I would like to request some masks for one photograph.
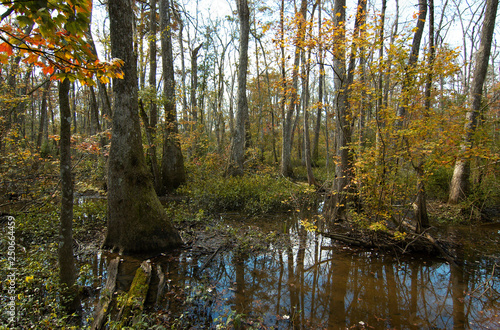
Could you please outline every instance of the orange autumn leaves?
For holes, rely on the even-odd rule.
[[[49,75],[53,81],[67,78],[71,81],[77,80],[90,85],[95,85],[93,77],[97,77],[104,83],[108,83],[110,78],[122,78],[123,74],[120,68],[123,62],[117,58],[108,62],[98,60],[89,43],[86,36],[88,29],[92,7],[92,0],[76,0],[64,1],[58,0],[49,2],[43,1],[3,2],[4,12],[1,16],[0,27],[0,64],[7,64],[13,56],[17,57],[29,67],[38,67],[45,75]]]

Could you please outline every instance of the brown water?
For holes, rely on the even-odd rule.
[[[500,276],[499,225],[456,228],[447,233],[466,243],[461,253],[465,263],[461,268],[452,267],[442,260],[429,257],[404,257],[394,253],[372,250],[361,250],[344,247],[320,235],[302,230],[293,220],[273,221],[268,219],[263,221],[249,220],[239,225],[259,225],[262,231],[285,231],[289,233],[290,245],[271,246],[264,252],[243,254],[229,251],[221,251],[207,263],[210,254],[201,256],[191,251],[180,252],[168,257],[152,259],[156,265],[160,265],[169,280],[165,294],[159,298],[153,313],[164,316],[170,326],[175,318],[175,329],[223,329],[235,327],[263,329],[343,329],[347,328],[404,329],[500,329]],[[122,283],[129,282],[140,260],[127,260],[121,279]],[[207,265],[200,273],[200,267]]]

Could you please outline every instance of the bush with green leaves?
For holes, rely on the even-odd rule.
[[[191,182],[179,189],[178,192],[189,196],[193,207],[197,209],[203,209],[210,213],[239,211],[248,214],[260,214],[278,212],[300,207],[313,200],[310,196],[315,190],[308,185],[296,184],[285,178],[281,177],[275,177],[269,174],[261,175],[254,174],[234,177],[214,177],[203,181],[199,180]]]
[[[15,215],[15,262],[16,274],[15,278],[16,312],[16,327],[20,329],[38,328],[51,329],[72,328],[68,323],[68,318],[61,302],[58,266],[58,248],[57,237],[59,233],[59,212],[57,203],[48,203]],[[75,241],[85,245],[90,239],[95,240],[95,234],[104,229],[105,221],[105,201],[88,201],[84,203],[76,204],[74,208],[74,235]],[[7,293],[7,288],[11,283],[6,279],[10,269],[6,258],[1,257],[0,262],[0,275],[3,280],[1,289],[3,293],[0,303],[4,304],[9,297]],[[84,282],[90,267],[86,263],[87,258],[78,258],[77,267],[80,271],[78,283]],[[0,248],[2,257],[7,250],[7,234],[0,236]],[[5,317],[0,317],[0,329],[5,329],[9,326]]]

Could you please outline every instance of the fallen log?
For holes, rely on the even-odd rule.
[[[325,237],[326,237],[337,240],[350,245],[369,248],[374,247],[374,245],[370,242],[366,242],[362,240],[355,238],[335,233],[323,232],[319,233]]]
[[[116,286],[116,281],[120,259],[121,258],[117,257],[111,261],[108,267],[107,275],[108,275],[106,282],[105,288],[101,292],[101,297],[97,308],[94,314],[94,319],[91,326],[91,330],[97,330],[102,329],[104,325],[108,315]]]
[[[381,231],[376,233],[375,237],[379,237],[374,239],[372,235],[361,235],[361,237],[356,237],[330,232],[320,232],[321,235],[344,243],[348,245],[366,248],[383,248],[399,247],[402,251],[404,253],[408,251],[410,247],[414,251],[418,251],[427,250],[429,253],[431,250],[436,251],[454,267],[459,267],[456,259],[449,250],[427,232],[417,233],[416,227],[405,221],[404,220],[401,224],[406,230],[414,235],[412,240],[395,240],[393,236],[395,232],[388,230],[387,232]]]
[[[428,233],[424,231],[423,233],[417,234],[417,232],[416,227],[405,221],[402,221],[402,225],[407,228],[414,232],[415,234],[420,235],[423,237],[436,248],[437,251],[439,251],[440,255],[444,258],[449,262],[451,266],[458,267],[459,267],[455,257],[444,247],[434,238]]]

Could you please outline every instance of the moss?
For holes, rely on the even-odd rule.
[[[135,320],[139,319],[142,313],[144,304],[149,287],[151,276],[151,264],[145,260],[137,270],[134,278],[121,311],[120,324],[119,329],[126,325],[130,326],[134,324]]]

